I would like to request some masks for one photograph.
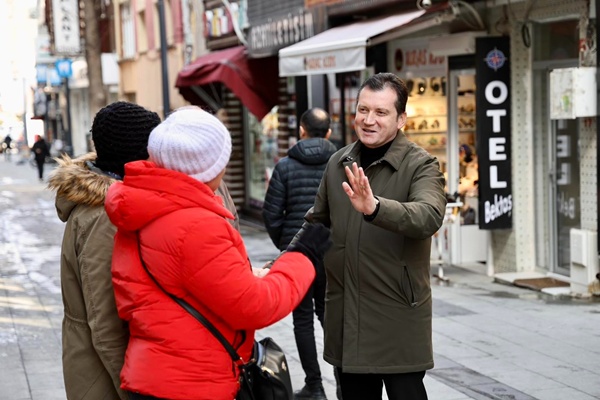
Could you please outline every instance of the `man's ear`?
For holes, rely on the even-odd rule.
[[[331,136],[332,131],[333,130],[329,129],[324,137],[324,139],[329,139],[330,135]]]
[[[404,112],[399,116],[398,121],[398,126],[397,124],[398,130],[401,130],[405,125],[407,120],[407,116],[406,112]]]
[[[305,130],[301,125],[299,131],[299,136],[301,140],[304,139],[306,139],[308,136]]]

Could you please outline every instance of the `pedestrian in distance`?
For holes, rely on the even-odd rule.
[[[44,166],[46,158],[50,156],[49,148],[44,138],[39,135],[34,135],[34,143],[31,148],[37,168],[39,181],[43,183]]]
[[[327,112],[319,108],[312,108],[303,113],[300,120],[300,141],[288,151],[287,155],[276,164],[267,190],[262,213],[265,226],[274,245],[283,251],[302,227],[305,213],[312,207],[327,162],[337,149],[328,139],[331,133],[330,124],[330,117]],[[296,399],[326,400],[318,359],[314,330],[314,314],[323,327],[326,280],[322,262],[316,265],[316,279],[307,294],[293,312],[294,335],[302,367],[305,374],[305,386],[294,394]]]
[[[126,164],[124,182],[110,187],[105,205],[109,218],[118,227],[113,254],[112,269],[116,302],[120,317],[129,324],[130,336],[121,376],[122,388],[130,393],[130,399],[234,400],[240,387],[238,368],[222,345],[204,325],[199,322],[159,287],[184,300],[197,310],[221,332],[245,361],[252,356],[255,331],[282,319],[293,310],[304,296],[315,277],[314,263],[323,256],[329,245],[329,230],[322,225],[307,226],[307,234],[298,238],[297,244],[280,257],[264,277],[257,277],[253,273],[241,235],[228,221],[234,217],[215,194],[221,182],[231,153],[231,137],[225,126],[214,116],[200,109],[187,107],[171,113],[150,135],[148,143],[149,160]]]
[[[358,90],[355,124],[358,141],[339,150],[329,161],[313,206],[307,214],[304,226],[310,223],[322,223],[331,228],[333,246],[324,259],[327,280],[324,359],[337,368],[344,400],[381,399],[384,384],[389,400],[409,399],[420,400],[428,399],[423,382],[426,370],[433,368],[432,333],[432,305],[430,279],[430,259],[431,237],[441,226],[445,211],[444,180],[437,159],[407,139],[401,131],[406,122],[405,110],[408,94],[405,83],[392,73],[378,73],[366,79]]]
[[[113,243],[116,228],[107,217],[104,207],[105,197],[110,186],[123,178],[125,162],[148,159],[147,144],[151,130],[160,123],[160,117],[155,113],[135,104],[124,102],[115,102],[101,109],[94,118],[91,130],[95,151],[74,159],[65,154],[57,160],[58,166],[49,177],[48,188],[56,192],[56,208],[61,221],[66,222],[61,251],[61,285],[64,308],[64,315],[62,327],[63,374],[67,399],[128,399],[127,393],[121,390],[119,374],[123,365],[129,334],[127,324],[119,318],[116,308],[112,283],[111,266]]]
[[[5,158],[6,162],[11,160],[11,158],[12,146],[11,148],[12,139],[9,132],[8,132],[3,141],[3,151]]]

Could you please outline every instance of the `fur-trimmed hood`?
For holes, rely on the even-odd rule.
[[[48,181],[48,189],[56,192],[56,208],[59,217],[63,222],[67,220],[73,209],[78,205],[85,205],[93,207],[98,206],[103,206],[108,188],[117,180],[99,171],[89,167],[89,162],[93,162],[96,158],[96,154],[92,152],[72,160],[69,156],[65,155],[61,158],[56,159],[59,165],[51,174]]]

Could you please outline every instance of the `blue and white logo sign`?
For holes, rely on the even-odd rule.
[[[495,48],[493,50],[489,51],[484,59],[488,67],[496,71],[502,67],[505,63],[507,59],[502,51]]]
[[[70,78],[72,75],[72,61],[69,59],[64,59],[60,60],[55,61],[55,67],[58,74],[61,78]]]

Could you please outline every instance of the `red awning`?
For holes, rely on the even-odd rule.
[[[204,86],[214,84],[223,84],[232,91],[249,110],[252,114],[261,120],[278,102],[278,61],[277,57],[251,59],[247,57],[244,45],[210,53],[198,58],[180,71],[177,78],[176,85],[183,97],[192,104],[205,105],[206,103],[192,87],[197,86]]]

